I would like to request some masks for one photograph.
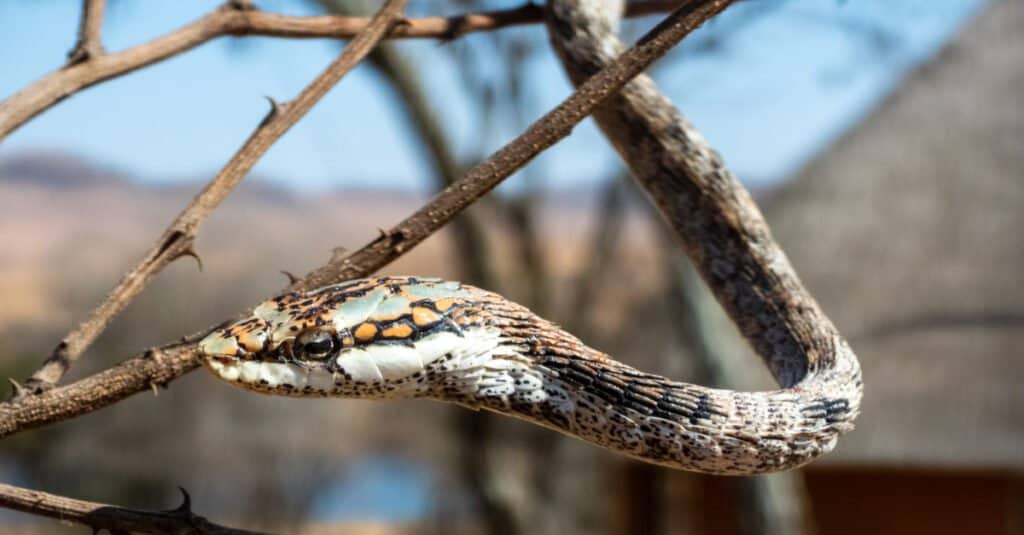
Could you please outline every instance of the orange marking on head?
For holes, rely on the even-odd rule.
[[[263,340],[251,331],[247,331],[236,337],[238,344],[244,349],[249,352],[255,352],[260,351],[263,347]]]
[[[412,311],[412,319],[417,326],[426,326],[434,323],[440,320],[439,314],[427,308],[421,307],[414,307]]]
[[[409,338],[414,332],[412,327],[403,323],[395,325],[384,330],[382,334],[385,338],[402,339]]]
[[[371,341],[376,335],[378,331],[378,328],[375,324],[366,322],[359,325],[354,332],[355,338],[360,341]]]

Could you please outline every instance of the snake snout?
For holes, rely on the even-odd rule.
[[[267,345],[269,326],[265,321],[257,317],[251,317],[246,319],[216,330],[203,339],[199,344],[200,351],[207,357],[228,357],[239,358],[264,351]]]

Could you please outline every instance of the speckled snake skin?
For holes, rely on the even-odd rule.
[[[839,432],[848,429],[854,410],[844,392],[821,387],[803,392],[739,393],[685,384],[633,369],[589,347],[555,325],[496,294],[454,282],[408,277],[382,277],[352,281],[306,293],[289,293],[260,304],[252,317],[213,332],[200,343],[206,366],[220,378],[247,389],[276,395],[363,398],[432,398],[476,409],[486,409],[535,422],[639,459],[669,466],[718,474],[745,474],[777,470],[805,463],[831,448]]]
[[[736,392],[683,383],[633,369],[588,346],[560,328],[496,294],[458,283],[411,277],[382,277],[347,282],[304,293],[288,293],[260,304],[251,317],[213,332],[199,344],[206,367],[220,378],[243,388],[277,395],[364,398],[430,398],[525,419],[644,461],[711,474],[745,475],[795,468],[831,451],[840,435],[853,427],[862,395],[861,373],[855,355],[799,281],[783,252],[776,245],[756,206],[714,152],[646,77],[640,76],[595,113],[596,120],[677,234],[707,283],[783,388],[764,392]],[[614,33],[620,6],[599,0],[553,0],[549,5],[548,25],[553,43],[575,84],[596,72],[623,49]]]

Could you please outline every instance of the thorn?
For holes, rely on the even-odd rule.
[[[150,382],[150,386],[153,393],[154,397],[158,397],[159,393],[159,389],[157,383],[153,382]]]
[[[400,241],[408,238],[409,231],[403,228],[389,230],[385,230],[378,227],[379,236],[375,241],[396,239]]]
[[[438,39],[438,45],[441,46],[450,44],[460,37],[465,33],[464,27],[466,22],[460,18],[459,20],[452,21],[449,26]]]
[[[262,120],[259,125],[260,127],[264,126],[280,114],[287,104],[282,104],[270,96],[264,94],[264,98],[270,103],[270,109],[266,116]]]
[[[174,509],[166,511],[171,514],[176,514],[184,516],[192,516],[191,503],[191,498],[186,489],[179,485],[177,487],[181,493],[183,500],[181,504]]]
[[[269,103],[271,107],[271,112],[276,114],[282,109],[282,105],[275,99],[271,96],[265,94],[264,97]]]
[[[190,246],[179,254],[178,257],[188,256],[194,258],[197,263],[197,267],[201,273],[203,270],[203,263],[201,258],[198,254],[194,247],[190,245]]]
[[[8,381],[12,387],[13,391],[13,398],[19,398],[25,396],[28,390],[15,380],[12,378],[7,378]]]
[[[285,275],[289,280],[289,284],[294,284],[298,282],[299,282],[300,278],[290,272],[285,270],[281,270],[281,273]]]
[[[96,58],[104,55],[106,51],[100,42],[78,42],[72,50],[68,53],[66,66],[70,67]]]

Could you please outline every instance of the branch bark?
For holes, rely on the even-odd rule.
[[[387,4],[337,58],[292,101],[284,104],[273,102],[269,113],[230,160],[172,223],[138,264],[126,273],[117,285],[87,319],[61,341],[40,369],[36,371],[15,397],[37,394],[56,385],[72,364],[109,324],[148,284],[161,270],[176,259],[186,255],[198,257],[194,250],[194,239],[199,226],[245,176],[268,149],[275,142],[309,111],[316,102],[369,53],[391,28],[399,22],[405,1],[393,1]]]
[[[367,17],[343,17],[339,16],[297,17],[262,12],[243,2],[228,2],[209,14],[177,30],[132,48],[113,54],[90,54],[47,75],[19,91],[0,104],[0,143],[9,134],[40,113],[79,91],[105,81],[170,58],[222,36],[264,36],[294,38],[352,38],[371,23]],[[407,19],[404,24],[393,26],[385,35],[389,38],[420,38],[450,40],[474,32],[495,30],[503,27],[541,22],[544,12],[539,6],[527,4],[519,8],[447,17],[430,17],[419,19]],[[629,5],[629,16],[639,16],[668,11],[678,5],[678,1],[662,0],[645,0]],[[98,44],[98,23],[103,11],[88,7],[83,26],[96,27],[96,40]]]
[[[128,533],[163,534],[242,535],[255,535],[255,532],[221,526],[193,513],[188,493],[184,493],[184,502],[177,509],[166,511],[149,511],[124,508],[106,504],[75,499],[0,483],[0,506],[15,510],[56,519],[65,522],[71,522],[91,527],[96,533],[104,529],[113,534]]]

